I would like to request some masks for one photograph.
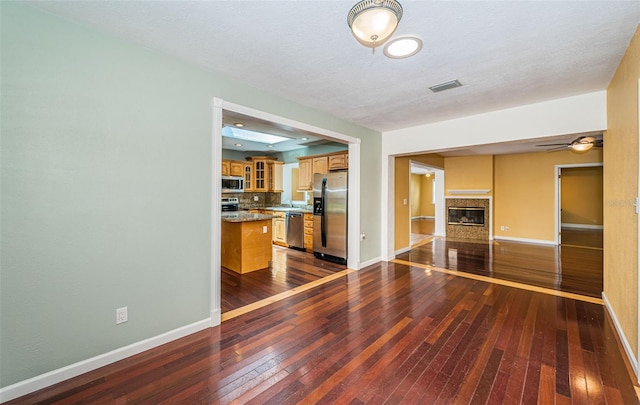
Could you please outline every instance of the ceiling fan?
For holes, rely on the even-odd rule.
[[[570,148],[576,151],[582,152],[590,149],[593,147],[603,147],[603,140],[592,136],[581,136],[568,143],[544,144],[535,146],[541,147],[545,147],[554,146],[553,148],[548,151],[558,150],[566,148]]]

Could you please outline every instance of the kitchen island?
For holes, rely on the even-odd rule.
[[[272,259],[272,215],[249,213],[242,211],[223,213],[221,219],[221,265],[235,272],[242,274],[261,269],[268,268]]]

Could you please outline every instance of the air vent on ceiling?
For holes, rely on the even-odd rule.
[[[442,83],[429,87],[430,90],[435,93],[447,90],[458,87],[461,87],[462,85],[458,80],[455,80],[451,81]]]

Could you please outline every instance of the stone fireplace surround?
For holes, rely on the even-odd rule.
[[[473,226],[453,224],[449,224],[447,220],[446,231],[446,237],[471,239],[490,240],[490,224],[492,220],[490,216],[491,204],[489,197],[471,197],[461,196],[459,197],[445,197],[445,212],[448,219],[448,212],[450,207],[479,207],[484,208],[484,226]]]

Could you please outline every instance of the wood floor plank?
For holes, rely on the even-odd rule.
[[[215,403],[264,404],[329,403],[333,404],[426,403],[461,404],[578,403],[630,404],[639,403],[611,322],[602,305],[435,271],[420,263],[390,262],[343,274],[298,293],[286,295],[231,318],[216,327],[186,337],[7,403],[9,405],[39,403],[66,404],[74,403],[137,404]],[[544,249],[521,252],[545,269]],[[289,262],[299,270],[311,266],[304,257],[295,257]],[[299,283],[322,273],[321,269],[292,277]],[[482,256],[473,262],[487,264],[488,256]]]

